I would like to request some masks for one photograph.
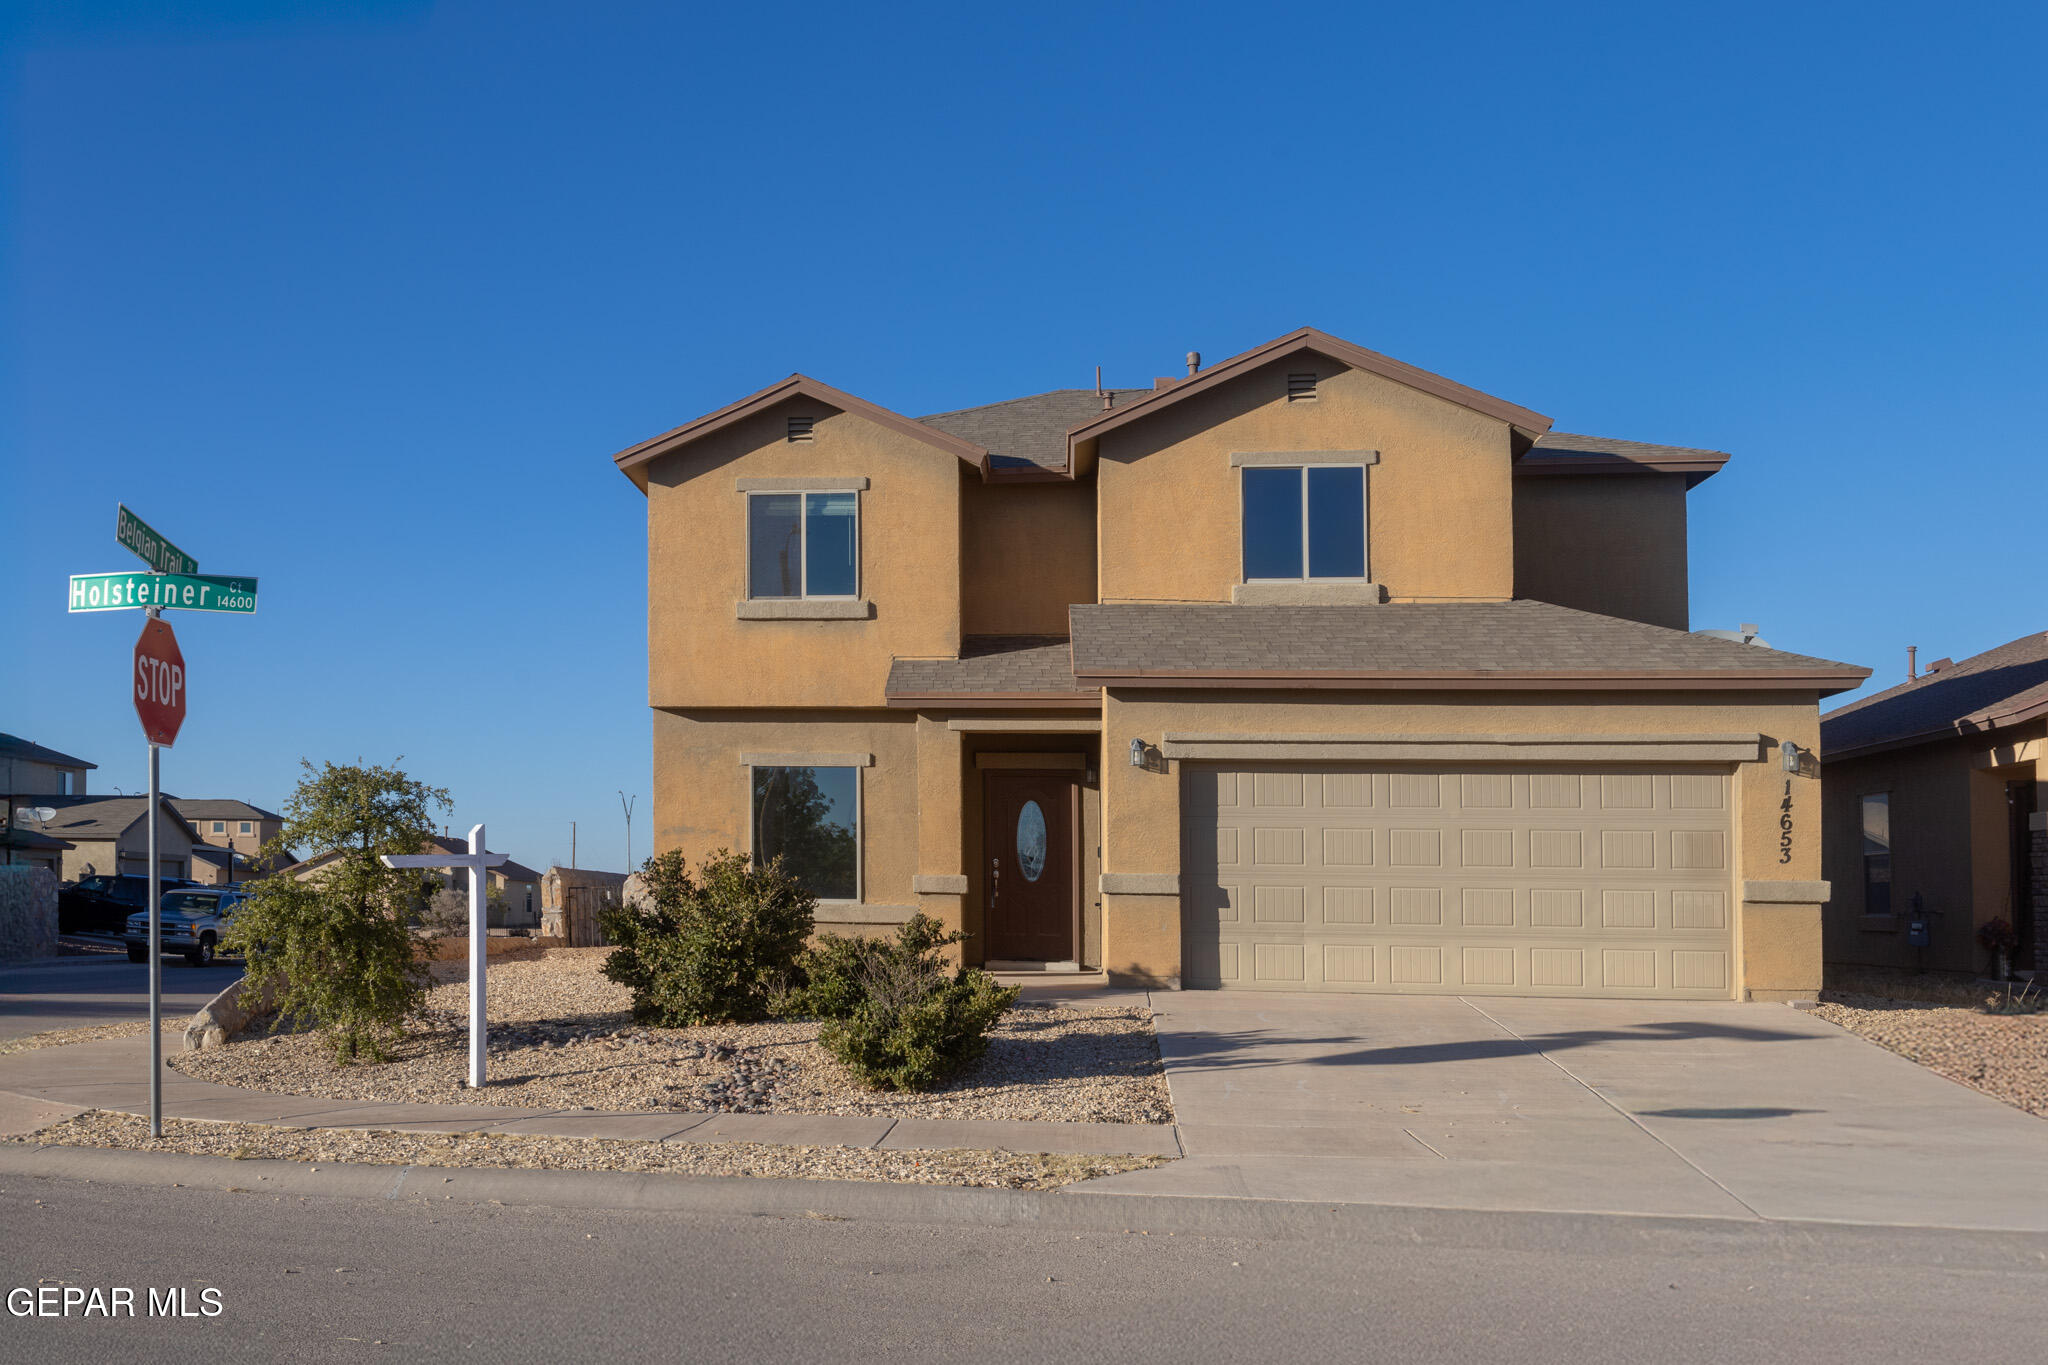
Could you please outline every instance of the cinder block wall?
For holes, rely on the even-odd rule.
[[[58,880],[48,868],[0,864],[0,962],[55,956],[58,927]]]

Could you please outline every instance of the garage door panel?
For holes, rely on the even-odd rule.
[[[1190,984],[1273,990],[1343,990],[1728,998],[1733,986],[1727,776],[1720,772],[1620,770],[1376,769],[1330,765],[1286,770],[1191,770],[1186,809],[1187,973]]]

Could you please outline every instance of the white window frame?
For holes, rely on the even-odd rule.
[[[1365,584],[1370,582],[1371,544],[1369,514],[1371,465],[1365,462],[1349,463],[1306,462],[1301,464],[1245,464],[1239,468],[1240,522],[1240,581],[1246,583],[1300,583]],[[1245,527],[1244,477],[1255,470],[1261,472],[1290,470],[1300,474],[1302,574],[1290,577],[1248,577],[1245,572]],[[1360,511],[1361,523],[1362,572],[1355,576],[1320,576],[1311,574],[1309,500],[1307,472],[1311,470],[1358,469],[1361,473]]]
[[[226,834],[226,822],[221,820],[212,821],[213,827],[212,832],[216,834]]]
[[[248,821],[240,821],[238,833],[242,835],[249,835],[253,833],[252,822]]]
[[[781,769],[801,767],[814,770],[825,768],[849,768],[855,775],[854,809],[855,861],[855,887],[852,899],[818,897],[817,903],[823,905],[857,905],[865,902],[864,862],[864,828],[865,778],[863,765],[840,763],[806,763],[778,762],[744,765],[746,777],[745,803],[748,814],[747,846],[751,865],[761,867],[760,851],[755,845],[755,834],[758,824],[754,803],[756,791],[755,772],[764,769]]]
[[[768,490],[748,490],[745,495],[747,502],[744,534],[746,539],[747,601],[857,601],[861,599],[862,559],[862,524],[864,512],[860,490],[841,487],[791,487]],[[799,563],[797,567],[798,593],[793,596],[764,596],[756,593],[751,578],[753,559],[751,538],[753,526],[751,508],[753,498],[797,495],[800,500]],[[853,547],[854,590],[845,594],[811,594],[808,590],[808,497],[817,494],[842,494],[850,492],[855,500]]]

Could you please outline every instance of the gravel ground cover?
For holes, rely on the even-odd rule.
[[[1943,1003],[1829,989],[1813,1014],[1939,1073],[2031,1113],[2048,1118],[2048,1014],[1994,1015],[1975,1009],[1975,1002],[1992,994],[1994,987],[1952,981],[1934,983],[1925,993],[1969,1004]],[[1914,990],[1910,981],[1900,989]]]
[[[491,1084],[480,1092],[465,1090],[467,981],[463,963],[440,964],[427,1024],[397,1043],[390,1064],[339,1067],[317,1034],[271,1035],[172,1058],[174,1068],[197,1079],[269,1092],[354,1100],[485,1103],[551,1109],[772,1113],[1089,1122],[1168,1123],[1173,1115],[1149,1010],[1018,1005],[997,1024],[986,1057],[941,1090],[917,1094],[868,1091],[818,1045],[815,1023],[778,1022],[672,1030],[637,1027],[629,1017],[630,993],[600,974],[608,949],[547,949],[526,957],[493,959],[486,978],[492,1026]]]
[[[1166,1158],[1145,1156],[1083,1156],[971,1150],[887,1151],[858,1148],[662,1142],[478,1134],[432,1135],[385,1131],[311,1130],[262,1125],[166,1120],[164,1138],[152,1140],[142,1117],[95,1110],[69,1117],[28,1136],[0,1140],[26,1144],[109,1148],[247,1159],[280,1159],[304,1162],[565,1170],[620,1170],[693,1175],[871,1181],[1036,1190],[1050,1189],[1103,1175],[1162,1165]]]

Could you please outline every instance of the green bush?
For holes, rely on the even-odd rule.
[[[967,967],[949,969],[940,953],[966,936],[948,932],[932,918],[918,914],[901,927],[894,941],[827,938],[800,960],[805,984],[777,998],[778,1009],[823,1018],[819,1043],[871,1087],[924,1091],[942,1083],[986,1053],[988,1031],[1018,997],[1018,988],[1001,986],[984,971]]]
[[[815,900],[776,860],[757,868],[747,856],[719,849],[692,876],[680,851],[650,857],[643,867],[652,904],[639,908],[618,906],[600,914],[602,927],[615,948],[603,967],[607,977],[632,991],[634,1019],[644,1024],[668,1028],[766,1018],[771,995],[787,981],[813,925]]]

